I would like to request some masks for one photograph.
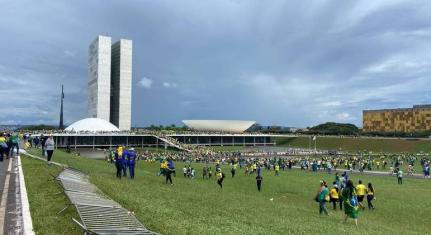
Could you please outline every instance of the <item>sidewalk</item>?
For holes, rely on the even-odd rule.
[[[21,166],[19,156],[15,156],[8,159],[4,159],[0,164],[0,234],[10,235],[11,234],[35,234],[32,230],[32,224],[28,204],[27,194],[25,188],[25,184]]]

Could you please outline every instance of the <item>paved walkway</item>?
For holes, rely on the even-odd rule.
[[[19,156],[14,154],[13,158],[5,159],[0,163],[0,234],[11,235],[21,234],[28,235],[33,235],[34,233],[29,208],[28,200],[25,185],[24,177]]]
[[[19,182],[18,170],[17,157],[12,157],[14,158],[4,159],[0,164],[0,228],[0,234],[22,234],[22,221],[21,214]]]

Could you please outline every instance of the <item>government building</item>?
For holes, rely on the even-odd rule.
[[[121,130],[130,130],[131,126],[131,109],[132,75],[132,40],[122,39],[111,45],[111,38],[104,36],[98,36],[91,44],[89,48],[88,73],[89,80],[88,83],[88,114],[90,118],[100,118],[113,124]]]
[[[431,105],[414,105],[413,108],[386,109],[378,110],[363,110],[363,132],[404,132],[409,133],[416,132],[431,131]]]

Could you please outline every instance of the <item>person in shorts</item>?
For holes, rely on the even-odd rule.
[[[365,205],[364,207],[363,203],[366,193],[367,189],[365,185],[364,184],[363,185],[361,180],[359,180],[358,183],[357,187],[356,185],[356,190],[358,201],[359,207],[363,209],[365,209]]]

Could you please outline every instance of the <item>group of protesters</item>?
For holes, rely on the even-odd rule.
[[[13,132],[11,133],[1,133],[0,136],[0,161],[1,163],[4,159],[4,158],[8,159],[8,158],[13,156],[14,154],[15,148],[16,150],[16,155],[20,154],[19,153],[19,149],[20,135],[17,133]]]
[[[375,209],[373,202],[375,199],[375,189],[371,182],[369,182],[366,187],[361,180],[358,180],[358,184],[355,186],[353,182],[349,177],[348,173],[344,172],[340,177],[337,171],[331,189],[325,180],[321,180],[319,189],[314,200],[319,203],[319,214],[324,214],[329,215],[328,209],[326,207],[326,203],[332,203],[333,210],[337,210],[337,203],[340,210],[344,210],[344,214],[343,218],[345,222],[349,218],[354,219],[356,225],[358,225],[358,214],[360,209],[365,210],[364,200],[367,199],[367,206],[370,211]]]
[[[136,161],[138,160],[138,156],[134,148],[131,148],[127,149],[123,146],[119,146],[118,148],[109,150],[107,153],[107,161],[111,163],[111,164],[115,164],[116,170],[116,177],[121,179],[122,176],[127,178],[127,171],[129,171],[129,175],[131,179],[134,179],[135,175],[135,169]]]

